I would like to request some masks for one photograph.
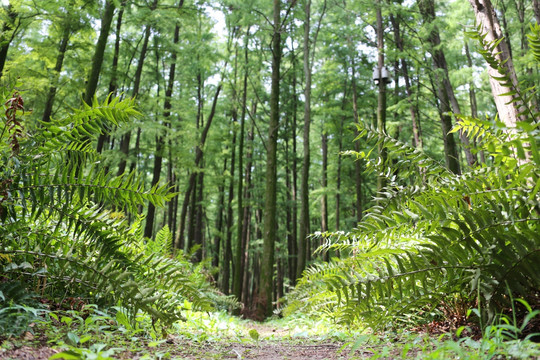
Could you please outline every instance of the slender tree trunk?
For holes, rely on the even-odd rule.
[[[114,0],[107,0],[105,3],[104,13],[101,22],[101,27],[92,62],[92,66],[89,75],[87,85],[85,91],[84,102],[91,105],[91,103],[96,91],[103,61],[106,45],[112,22],[114,16],[115,4]]]
[[[228,192],[227,211],[226,241],[225,246],[225,255],[223,265],[223,281],[228,285],[223,287],[227,289],[226,295],[229,293],[230,272],[231,274],[230,265],[233,260],[232,251],[232,231],[234,218],[233,215],[234,183],[236,152],[236,126],[237,120],[236,109],[233,109],[233,117],[234,121],[233,128],[233,135],[231,149],[232,149],[231,156],[231,167],[230,173],[231,173]],[[240,270],[240,263],[233,263],[233,278],[235,273]],[[233,291],[233,295],[237,296],[234,292],[234,280],[232,283]],[[233,103],[237,102],[233,94]]]
[[[212,267],[218,268],[220,264],[220,255],[221,245],[223,237],[223,215],[224,211],[225,191],[225,180],[220,184],[218,188],[219,198],[217,208],[216,230],[216,234],[214,238],[214,242],[212,254]],[[227,168],[228,158],[226,157],[224,161],[224,164],[222,173],[226,173]],[[220,284],[220,272],[218,272],[215,277],[216,283]]]
[[[300,221],[298,243],[298,261],[296,277],[300,278],[306,266],[307,254],[307,237],[309,233],[309,185],[310,153],[310,134],[311,112],[311,76],[310,53],[310,34],[311,0],[305,0],[305,14],[304,29],[303,52],[304,76],[305,80],[304,97],[304,119],[303,142],[303,156],[301,180],[300,193]]]
[[[405,87],[407,95],[407,100],[409,103],[409,110],[411,115],[414,145],[418,149],[423,149],[423,143],[420,126],[417,113],[416,108],[413,103],[413,96],[408,69],[408,64],[405,58],[401,57],[400,59],[401,71],[405,83]],[[400,24],[399,20],[391,13],[390,18],[392,24],[395,42],[396,46],[400,52],[404,52],[404,44],[403,40],[401,36]]]
[[[321,230],[323,233],[329,231],[328,224],[328,193],[327,195],[328,187],[328,136],[324,128],[321,135],[322,161],[322,184],[323,192],[321,200]],[[329,251],[325,251],[323,255],[323,261],[329,261]]]
[[[434,25],[431,30],[428,40],[431,47],[430,51],[432,56],[435,73],[436,90],[440,104],[440,112],[443,135],[443,139],[445,147],[445,156],[447,167],[453,172],[457,174],[461,174],[458,151],[453,134],[449,132],[452,128],[452,118],[448,114],[452,106],[455,113],[460,113],[459,107],[455,99],[451,85],[449,82],[446,60],[443,52],[440,48],[440,38],[438,30]],[[435,18],[435,8],[433,0],[420,0],[419,5],[425,23],[432,24]],[[463,136],[465,151],[470,154],[470,149],[467,138]],[[467,156],[467,160],[470,166],[476,162],[471,157]]]
[[[174,86],[177,57],[177,53],[174,48],[171,55],[171,62],[167,87],[165,91],[165,95],[163,119],[166,124],[170,123],[170,118],[172,105],[171,100]],[[154,158],[153,175],[151,185],[154,186],[160,182],[164,147],[164,138],[163,134],[161,134],[156,137],[156,150],[154,154]],[[155,213],[155,206],[151,201],[148,206],[144,235],[146,237],[151,237],[153,233],[153,229]],[[177,22],[173,36],[173,45],[176,46],[179,41],[179,33],[180,27]],[[183,6],[183,0],[179,2],[178,10]]]
[[[65,55],[68,45],[71,33],[71,27],[68,20],[68,24],[65,25],[60,43],[57,57],[55,67],[53,71],[53,77],[51,86],[50,86],[42,118],[42,121],[49,122],[51,117],[53,108],[54,100],[56,93],[59,79],[62,68]]]
[[[235,261],[236,266],[235,267],[233,277],[233,293],[238,300],[241,299],[243,279],[243,274],[245,263],[243,260],[243,255],[245,251],[243,237],[243,227],[244,215],[243,200],[244,196],[243,189],[243,172],[244,168],[243,167],[245,128],[247,100],[248,78],[249,53],[248,48],[250,35],[249,34],[250,28],[248,27],[246,31],[244,42],[244,70],[243,85],[241,107],[240,128],[238,158],[238,188],[237,192],[238,196],[237,223],[237,231]]]
[[[298,263],[298,228],[297,224],[298,214],[298,198],[297,194],[298,186],[297,155],[297,138],[296,134],[297,124],[297,110],[298,106],[296,66],[296,59],[293,47],[292,52],[293,61],[292,86],[293,95],[292,93],[292,152],[294,155],[292,161],[292,229],[289,247],[289,258],[291,270],[289,275],[292,286],[296,284],[296,278]]]
[[[360,222],[362,218],[363,208],[362,183],[362,171],[360,159],[355,160],[355,181],[356,203],[355,202],[356,210],[357,222]],[[356,76],[356,66],[353,55],[352,68],[352,95],[353,115],[355,124],[360,124],[359,119],[357,99]],[[360,151],[360,145],[358,140],[354,142],[355,151],[358,152]],[[359,131],[355,130],[356,136],[358,136],[358,132]]]
[[[322,182],[323,194],[321,200],[321,232],[328,232],[328,198],[327,194],[328,186],[328,136],[324,128],[321,135],[322,165]]]
[[[116,25],[116,36],[114,49],[113,60],[111,68],[111,77],[109,85],[109,90],[108,92],[110,96],[115,96],[117,92],[118,88],[118,65],[120,49],[121,31],[122,21],[126,3],[126,0],[121,2],[121,6],[118,13]],[[109,134],[100,134],[97,145],[96,150],[99,154],[104,150],[105,144],[109,142],[110,136]]]
[[[469,98],[471,110],[471,116],[474,118],[478,118],[477,101],[475,89],[475,85],[473,81],[470,81],[468,85],[469,87]],[[467,60],[467,64],[472,70],[473,65],[472,60],[467,42],[465,42],[465,52]],[[479,153],[481,163],[485,163],[485,157],[484,152],[482,149]]]
[[[342,141],[343,133],[343,127],[344,117],[341,117],[339,122],[337,138],[338,142],[338,155],[337,159],[336,180],[335,210],[336,226],[336,231],[339,231],[341,227],[341,194],[342,164],[342,160],[341,153],[343,149],[343,139]],[[341,109],[344,110],[347,96],[347,85],[346,83]]]
[[[378,83],[378,95],[377,118],[377,130],[386,134],[386,89],[387,85],[386,81],[382,79],[382,73],[384,66],[384,32],[381,8],[381,0],[377,0],[376,10],[377,26],[377,41],[378,63],[378,68],[380,76]],[[384,164],[387,160],[387,150],[381,142],[378,146],[378,150],[380,161]],[[377,192],[381,191],[386,185],[387,181],[385,176],[382,174],[377,177]],[[338,222],[339,218],[335,220]]]
[[[270,103],[270,117],[268,133],[267,150],[266,175],[265,203],[264,214],[263,255],[261,265],[258,314],[263,317],[267,317],[271,316],[273,307],[272,307],[274,252],[276,236],[277,222],[276,217],[277,213],[276,202],[277,178],[277,144],[279,121],[280,68],[282,51],[281,40],[281,0],[273,0],[273,26],[272,49],[272,69]]]
[[[180,248],[184,247],[184,241],[185,223],[190,197],[195,185],[197,172],[193,172],[190,176],[188,182],[188,186],[185,193],[181,213],[178,231],[175,241],[175,247]],[[203,157],[203,153],[202,149],[205,144],[209,130],[213,120],[216,110],[217,102],[222,86],[221,81],[216,90],[213,100],[210,114],[201,135],[200,141],[195,150],[195,168],[200,168]]]
[[[540,26],[540,0],[533,0],[533,9],[535,17],[537,24],[539,24]]]
[[[142,72],[146,56],[151,30],[151,25],[146,25],[144,34],[144,38],[139,59],[137,63],[137,68],[134,77],[134,83],[132,92],[132,96],[135,97],[138,95],[142,76]],[[124,173],[126,169],[129,153],[130,144],[131,140],[131,131],[129,131],[123,135],[121,142],[120,149],[123,155],[123,157],[119,164],[118,175],[120,175]],[[153,4],[153,10],[157,4],[157,0],[155,0]]]
[[[243,207],[242,236],[242,248],[243,250],[240,268],[241,268],[243,280],[243,286],[242,299],[243,303],[247,305],[249,301],[249,294],[247,294],[249,289],[248,285],[249,271],[249,249],[250,231],[251,207],[248,205]],[[243,197],[249,205],[251,195],[252,183],[251,175],[253,163],[253,151],[254,129],[253,124],[250,131],[249,131],[247,140],[249,145],[246,157],[247,162],[245,168],[245,182],[244,193]],[[256,111],[256,102],[253,103],[253,115]]]
[[[193,233],[193,246],[197,246],[199,247],[193,255],[195,264],[201,262],[203,255],[205,251],[204,232],[203,234],[204,224],[203,220],[204,218],[204,211],[202,205],[204,197],[204,171],[200,171],[198,175],[198,179],[197,184],[198,186],[194,205],[195,213],[195,217]]]

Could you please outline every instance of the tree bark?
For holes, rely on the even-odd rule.
[[[377,118],[377,129],[379,132],[386,133],[386,91],[387,83],[380,77],[378,85],[378,95]],[[378,66],[379,72],[382,76],[382,70],[384,67],[384,33],[381,6],[381,0],[377,0],[376,11],[376,18],[377,26],[376,30],[377,38]],[[387,150],[382,143],[379,143],[378,150],[380,161],[384,164],[387,160]],[[387,181],[384,174],[379,174],[377,178],[377,192],[381,191],[386,185]],[[339,219],[336,220],[338,223]]]
[[[363,208],[362,181],[362,172],[360,159],[355,160],[355,177],[356,207],[355,211],[358,223],[362,220]],[[354,55],[352,56],[353,60],[351,64],[352,68],[352,97],[353,115],[355,124],[360,124],[359,119],[357,99],[356,76],[356,64],[354,60]],[[359,141],[354,141],[354,147],[356,152],[360,152],[360,146]],[[356,136],[358,136],[358,132],[356,129],[355,132]]]
[[[277,224],[276,216],[277,212],[276,203],[277,175],[277,144],[279,121],[280,68],[282,51],[281,38],[281,0],[273,0],[273,26],[272,49],[272,68],[271,83],[270,106],[270,117],[268,133],[267,152],[264,220],[263,253],[261,264],[258,313],[263,317],[269,317],[272,313],[272,307],[274,252]]]
[[[533,0],[533,9],[535,17],[537,24],[539,24],[540,26],[540,0]]]
[[[14,29],[13,28],[18,15],[16,11],[12,8],[11,1],[7,6],[8,21],[3,24],[1,33],[0,34],[0,79],[3,74],[3,69],[5,65],[10,44],[14,37],[13,33],[8,38],[7,34]]]
[[[221,245],[223,237],[223,219],[225,195],[225,181],[223,180],[220,184],[218,188],[219,198],[217,208],[216,230],[216,234],[214,238],[214,242],[212,254],[212,268],[218,268],[220,263],[220,255]],[[223,169],[222,173],[225,173],[227,169],[228,158],[226,157],[224,161]],[[216,272],[215,281],[217,284],[221,284],[220,279],[220,272]]]
[[[304,94],[304,119],[303,142],[303,156],[301,180],[300,191],[300,219],[298,243],[298,261],[296,277],[300,278],[306,266],[307,254],[307,237],[309,233],[309,190],[308,186],[310,163],[310,135],[311,109],[311,76],[310,53],[310,34],[311,0],[305,0],[304,40],[303,41],[303,62],[305,83]]]
[[[249,205],[243,207],[242,236],[242,243],[243,253],[240,267],[241,267],[243,282],[242,302],[247,305],[249,301],[249,289],[248,285],[249,281],[249,251],[251,208]],[[254,126],[252,125],[247,138],[249,146],[246,156],[247,162],[245,168],[245,181],[244,194],[243,196],[248,204],[250,203],[252,183],[251,176],[253,161],[253,150],[254,130]],[[256,102],[253,103],[253,115],[256,111]]]
[[[146,56],[151,30],[151,26],[149,23],[145,28],[143,44],[137,65],[136,71],[134,77],[134,82],[132,92],[132,96],[135,97],[138,95],[142,76],[142,72]],[[123,174],[126,169],[129,153],[130,142],[131,138],[131,131],[129,131],[123,135],[121,142],[120,149],[123,155],[123,157],[120,162],[117,174],[118,176]],[[158,0],[154,0],[153,4],[151,6],[151,10],[154,10],[157,6]]]
[[[518,102],[513,102],[515,96],[509,95],[501,95],[513,90],[519,92],[519,84],[507,42],[502,36],[498,19],[490,0],[469,0],[470,3],[475,13],[477,23],[481,25],[481,31],[485,36],[484,42],[500,41],[493,51],[492,54],[502,65],[506,71],[510,81],[509,87],[504,86],[497,80],[493,77],[502,77],[496,68],[492,68],[488,63],[487,68],[490,79],[490,83],[496,106],[499,114],[499,118],[510,128],[515,128],[517,121],[524,121],[525,117],[519,115],[521,104]]]
[[[411,116],[414,143],[413,146],[421,150],[423,149],[423,142],[419,120],[415,105],[413,103],[413,94],[409,74],[407,61],[404,56],[399,59],[401,67],[401,72],[405,83],[405,87],[407,95],[407,100],[409,104],[409,109]],[[404,43],[401,34],[399,18],[397,18],[391,13],[390,18],[394,32],[394,37],[395,43],[399,51],[403,53],[404,51]]]
[[[188,186],[185,193],[181,212],[181,216],[177,235],[175,241],[175,247],[180,248],[184,247],[184,241],[185,223],[190,197],[195,185],[197,172],[193,172],[190,176],[188,182]],[[216,90],[213,100],[210,114],[201,135],[200,141],[195,150],[195,168],[199,168],[203,158],[203,148],[205,144],[209,130],[213,120],[216,110],[217,102],[222,86],[221,81]]]
[[[443,133],[443,139],[445,147],[445,156],[447,167],[453,172],[457,174],[461,173],[458,150],[454,138],[453,133],[449,133],[453,127],[452,123],[452,119],[448,114],[452,108],[454,113],[459,114],[460,110],[448,77],[448,69],[444,53],[441,49],[441,42],[438,28],[434,26],[431,30],[428,39],[430,46],[430,51],[435,71],[434,73],[436,86],[436,91],[440,105],[441,124]],[[435,6],[433,0],[421,0],[419,3],[420,10],[425,23],[430,24],[435,20]],[[461,138],[467,158],[467,162],[471,167],[477,162],[471,152],[469,142],[467,137],[462,134]]]
[[[237,222],[237,233],[236,242],[237,246],[235,256],[235,267],[233,277],[233,293],[238,300],[241,300],[243,280],[243,275],[245,264],[243,253],[245,252],[243,235],[244,231],[243,227],[244,217],[243,199],[245,195],[243,191],[243,186],[244,178],[243,169],[245,126],[247,101],[249,53],[248,49],[249,43],[249,34],[250,28],[248,27],[246,31],[244,42],[244,71],[242,97],[241,105],[242,107],[240,121],[239,150],[238,151],[238,187],[237,191],[238,197]]]
[[[65,26],[60,43],[57,57],[55,67],[53,70],[53,77],[51,86],[48,93],[44,111],[42,117],[42,121],[49,122],[51,116],[58,83],[63,64],[64,59],[65,55],[68,45],[71,33],[71,27],[68,19],[68,22]]]
[[[171,53],[171,62],[167,87],[165,91],[164,111],[163,115],[164,123],[170,123],[170,118],[172,105],[171,100],[174,86],[176,69],[177,55],[176,49],[173,49]],[[161,174],[164,146],[164,138],[163,134],[156,136],[156,150],[154,154],[154,158],[153,175],[151,185],[154,186],[159,183]],[[153,229],[155,213],[155,206],[151,201],[148,206],[144,235],[146,237],[151,237],[153,233]],[[177,22],[173,36],[173,46],[177,45],[179,41],[179,33],[180,27]],[[178,10],[183,6],[183,0],[179,1]]]
[[[121,29],[124,11],[125,10],[126,0],[121,2],[121,6],[118,13],[116,25],[116,36],[114,50],[113,59],[111,67],[111,77],[108,92],[110,96],[116,96],[118,88],[118,80],[117,82],[118,75],[117,73],[120,49],[120,39]],[[109,134],[99,134],[96,150],[99,154],[104,150],[105,144],[109,142],[110,136]]]
[[[91,103],[96,91],[102,66],[107,41],[115,10],[115,2],[112,0],[107,0],[105,3],[104,14],[101,20],[101,27],[100,32],[93,57],[92,64],[87,84],[85,91],[84,102],[91,105]]]

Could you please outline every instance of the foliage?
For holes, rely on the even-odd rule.
[[[370,209],[357,228],[349,233],[328,233],[315,235],[326,242],[317,251],[339,251],[341,258],[335,258],[327,263],[317,264],[306,270],[290,299],[288,313],[298,309],[323,311],[342,321],[350,322],[362,318],[378,328],[401,322],[416,323],[419,316],[455,314],[476,303],[482,306],[482,316],[492,322],[496,313],[508,305],[507,286],[511,294],[526,297],[534,294],[540,286],[540,153],[538,149],[540,133],[536,115],[528,107],[523,113],[529,121],[517,123],[516,128],[508,129],[500,121],[484,121],[463,116],[452,131],[462,131],[478,143],[478,150],[483,150],[491,160],[462,175],[454,175],[425,154],[365,125],[358,125],[359,136],[386,147],[393,158],[391,164],[370,159],[371,152],[351,153],[366,161],[368,171],[385,173],[390,183],[377,197],[377,205]],[[499,69],[503,85],[509,81],[504,70],[488,50],[482,54]],[[530,89],[523,94],[512,93],[526,106],[534,90]],[[476,36],[483,46],[483,36]]]
[[[189,277],[190,268],[186,267],[187,260],[169,258],[165,252],[145,252],[140,221],[130,225],[127,219],[148,201],[157,206],[163,205],[172,195],[166,185],[156,185],[150,189],[145,188],[143,178],[135,172],[113,177],[100,162],[100,158],[90,146],[90,140],[97,134],[128,122],[133,116],[139,116],[132,99],[119,100],[111,97],[100,103],[96,99],[67,117],[40,124],[34,129],[29,129],[25,121],[23,96],[9,87],[2,87],[6,114],[2,116],[3,128],[0,137],[0,258],[2,269],[1,282],[9,284],[18,284],[19,290],[33,291],[58,303],[67,297],[78,296],[109,304],[120,304],[127,309],[127,315],[132,321],[139,310],[148,313],[154,321],[170,324],[180,318],[184,300],[189,300],[196,308],[209,309],[210,303]],[[16,301],[15,297],[7,298],[6,302]],[[11,295],[3,291],[3,298]]]

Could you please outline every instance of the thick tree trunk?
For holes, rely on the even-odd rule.
[[[511,128],[515,127],[518,121],[525,121],[524,117],[519,115],[521,105],[518,101],[514,102],[514,96],[510,95],[501,95],[514,90],[519,92],[519,85],[507,42],[503,37],[497,16],[490,0],[469,0],[475,13],[477,23],[481,25],[481,31],[485,36],[484,42],[499,41],[492,54],[506,70],[511,84],[511,88],[503,86],[496,78],[501,76],[497,69],[493,68],[488,64],[488,73],[490,77],[490,83],[495,102],[499,115],[500,120],[504,122],[507,127]]]
[[[270,103],[270,119],[269,123],[267,147],[266,178],[264,221],[263,254],[261,264],[260,283],[258,305],[258,314],[263,317],[269,317],[272,313],[272,305],[274,256],[274,252],[277,228],[277,213],[276,202],[277,180],[277,144],[279,121],[279,114],[280,69],[282,52],[281,37],[281,0],[273,0],[273,26],[272,49],[272,69]]]
[[[14,11],[10,1],[10,3],[7,6],[8,21],[3,23],[2,29],[0,35],[0,79],[3,74],[3,69],[5,65],[10,44],[14,37],[14,34],[9,34],[10,31],[14,30],[13,28],[18,15],[16,11]]]

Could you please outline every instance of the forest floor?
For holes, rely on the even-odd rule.
[[[278,319],[263,323],[243,320],[221,313],[206,314],[192,313],[185,322],[175,323],[165,337],[161,338],[147,326],[128,328],[115,321],[114,317],[99,316],[94,319],[87,317],[76,326],[78,314],[71,314],[73,322],[60,317],[60,321],[52,320],[42,323],[30,324],[32,329],[19,335],[6,338],[0,334],[0,359],[94,359],[98,360],[119,359],[250,359],[273,360],[286,359],[290,360],[355,359],[472,359],[505,358],[540,359],[540,344],[510,343],[502,347],[496,341],[467,338],[457,341],[452,333],[429,334],[424,330],[374,333],[366,329],[351,329],[320,319],[309,319],[301,317]]]
[[[246,359],[276,360],[281,359],[295,360],[304,359],[314,360],[325,359],[359,359],[372,358],[376,353],[373,347],[364,344],[351,353],[351,347],[356,337],[348,329],[330,324],[326,321],[317,321],[300,318],[293,320],[279,319],[263,323],[243,320],[223,314],[200,314],[190,318],[185,322],[175,324],[168,335],[164,339],[153,340],[151,334],[142,329],[126,331],[121,327],[110,329],[100,326],[85,330],[62,322],[50,321],[44,324],[31,325],[31,330],[15,337],[3,338],[0,333],[0,359],[47,359],[51,357],[59,359]],[[401,351],[390,343],[385,356],[375,358],[400,358]],[[92,339],[84,340],[85,333],[90,334]],[[100,333],[94,332],[101,327],[107,330]],[[75,341],[70,333],[75,334]],[[374,347],[382,346],[380,342]]]

